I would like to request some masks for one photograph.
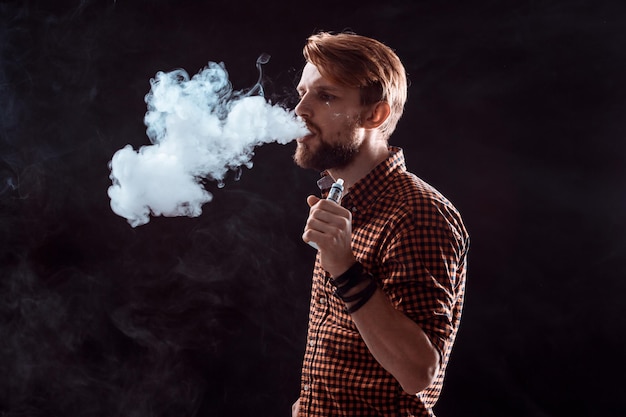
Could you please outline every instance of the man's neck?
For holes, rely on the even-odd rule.
[[[347,193],[350,187],[364,177],[377,166],[389,157],[389,150],[386,141],[381,142],[375,142],[375,145],[368,146],[365,144],[359,151],[354,161],[346,167],[341,169],[328,169],[329,174],[336,180],[341,177],[344,181],[344,193]]]

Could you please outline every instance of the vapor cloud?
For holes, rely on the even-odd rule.
[[[292,111],[268,102],[261,94],[261,64],[266,63],[270,56],[261,55],[257,61],[259,72],[259,82],[247,92],[233,90],[224,63],[209,62],[208,66],[191,78],[186,71],[159,72],[150,82],[152,90],[145,96],[148,109],[144,119],[151,144],[142,147],[136,152],[130,144],[116,152],[109,164],[112,183],[108,190],[112,211],[128,220],[133,228],[147,223],[151,215],[196,217],[201,214],[203,205],[214,198],[202,185],[202,180],[212,180],[221,185],[227,173],[243,166],[251,168],[254,149],[263,144],[274,142],[285,144],[308,133],[304,124]]]

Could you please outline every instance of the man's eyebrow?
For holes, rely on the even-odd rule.
[[[328,92],[337,92],[341,90],[340,88],[336,86],[328,85],[324,84],[324,85],[317,86],[316,89],[321,91]]]
[[[323,92],[333,92],[335,93],[341,91],[340,87],[333,86],[331,85],[324,84],[322,85],[315,85],[309,88],[308,90],[314,90],[314,91]],[[296,89],[300,94],[308,89],[303,86],[298,86]]]

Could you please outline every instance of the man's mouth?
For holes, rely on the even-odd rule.
[[[306,135],[297,139],[297,142],[301,143],[306,141],[310,139],[316,135],[316,130],[314,129],[309,125],[307,125],[307,128],[309,132],[310,133]]]
[[[297,138],[297,142],[301,143],[306,141],[310,139],[316,135],[313,133],[311,133],[307,135],[299,138]]]

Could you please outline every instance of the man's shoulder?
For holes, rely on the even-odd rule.
[[[450,204],[449,200],[436,188],[418,176],[408,171],[398,171],[390,178],[389,187],[393,194],[401,198],[407,203],[422,204],[434,202],[438,202]]]
[[[388,189],[387,198],[394,201],[392,205],[414,222],[423,226],[449,227],[452,225],[455,229],[459,229],[459,234],[466,234],[465,228],[460,213],[447,197],[442,194],[439,190],[413,173],[406,171],[401,171],[396,173],[390,180]]]

